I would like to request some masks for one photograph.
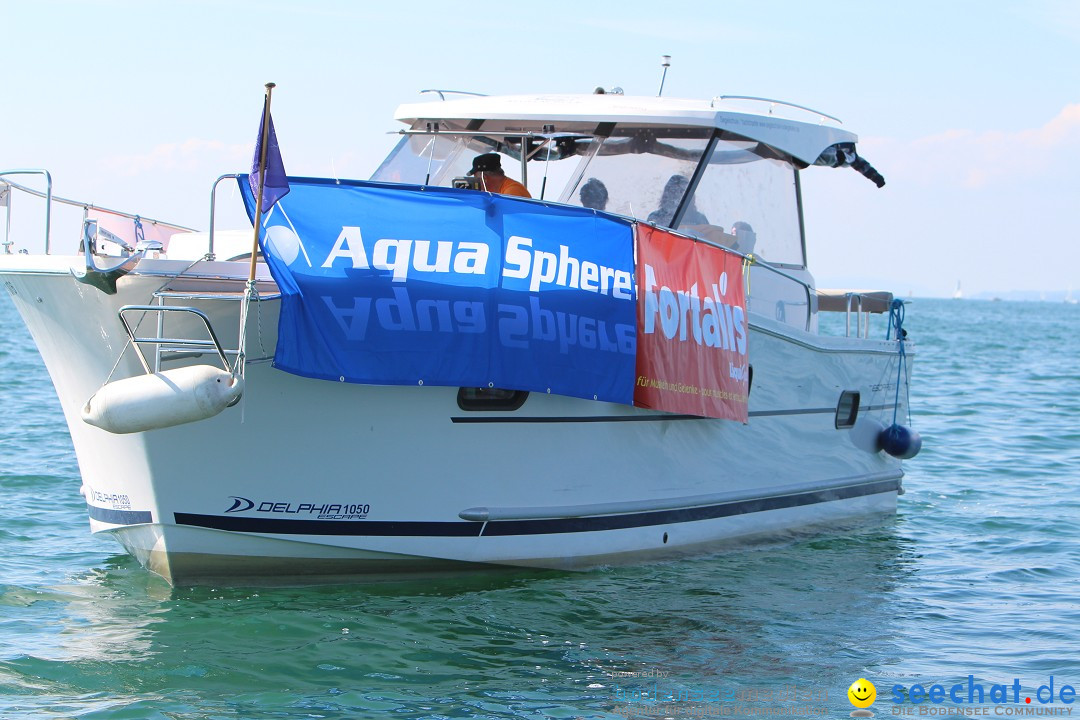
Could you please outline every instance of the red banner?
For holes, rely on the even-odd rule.
[[[638,328],[637,367],[634,400],[636,406],[683,414],[748,421],[748,333],[741,257],[722,249],[643,224],[636,225],[637,246]]]

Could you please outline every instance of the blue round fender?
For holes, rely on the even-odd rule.
[[[917,455],[921,449],[922,443],[921,437],[918,432],[905,426],[894,423],[880,433],[879,440],[881,449],[890,455],[900,459],[910,459]]]

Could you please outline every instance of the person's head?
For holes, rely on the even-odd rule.
[[[599,210],[605,210],[608,199],[608,193],[605,185],[599,180],[595,178],[591,178],[582,186],[579,192],[579,196],[583,207]]]
[[[736,236],[737,242],[734,247],[741,252],[748,254],[752,252],[756,244],[756,234],[753,230],[751,225],[742,221],[733,223],[732,234]]]
[[[674,174],[667,180],[661,194],[657,209],[648,216],[648,221],[664,226],[670,225],[680,201],[689,183],[688,179],[682,175]]]
[[[480,182],[481,188],[486,188],[489,180],[501,180],[505,175],[501,166],[501,159],[499,155],[495,153],[489,153],[474,157],[472,163],[472,167],[467,174],[475,176]]]
[[[681,199],[689,184],[689,179],[682,175],[677,174],[671,176],[666,183],[663,189],[660,202],[661,207],[670,207],[673,209]]]

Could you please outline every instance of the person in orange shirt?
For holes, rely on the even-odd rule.
[[[472,169],[466,174],[473,175],[477,178],[480,190],[501,194],[530,198],[532,198],[526,187],[520,183],[506,176],[502,169],[500,156],[494,152],[475,157],[472,162]]]

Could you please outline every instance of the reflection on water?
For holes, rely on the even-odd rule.
[[[292,588],[171,588],[121,555],[30,602],[16,601],[19,589],[6,588],[0,600],[27,616],[49,616],[60,625],[36,647],[0,662],[7,683],[53,697],[106,693],[130,703],[152,698],[183,706],[185,693],[196,686],[201,702],[243,708],[284,705],[334,712],[397,710],[408,713],[509,712],[511,708],[611,712],[617,690],[646,684],[627,675],[660,669],[671,686],[698,689],[719,683],[768,687],[784,684],[844,686],[851,655],[894,656],[890,628],[896,617],[892,591],[910,570],[911,558],[891,519],[843,529],[843,534],[766,543],[709,558],[584,573],[528,571],[378,584]]]

